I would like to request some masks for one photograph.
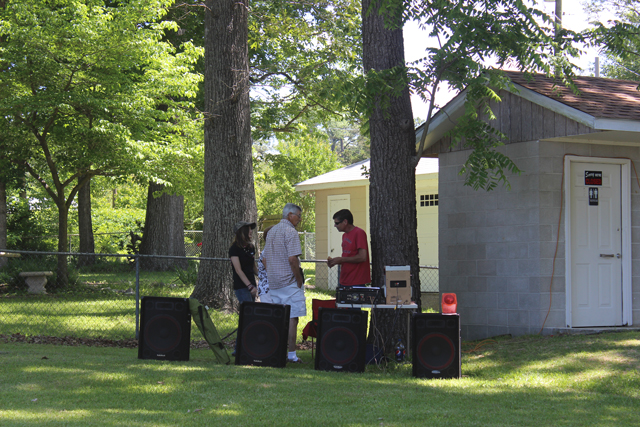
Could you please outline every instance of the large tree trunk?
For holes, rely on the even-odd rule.
[[[79,253],[95,253],[95,247],[92,223],[91,194],[90,180],[80,187],[78,194],[78,218],[79,240]],[[78,267],[95,264],[95,256],[80,256],[78,260]],[[79,183],[86,177],[80,177],[77,182]]]
[[[185,257],[184,230],[184,196],[164,194],[154,198],[154,193],[163,191],[164,184],[149,183],[144,231],[139,254],[146,255],[160,255]],[[147,258],[143,257],[140,261],[141,268],[150,271],[166,271],[178,267],[183,269],[187,267],[185,259],[163,258]]]
[[[6,189],[6,185],[4,181],[0,180],[0,251],[7,248],[7,204]],[[4,267],[7,263],[8,259],[0,256],[0,268]]]
[[[204,214],[202,257],[228,258],[228,250],[233,237],[233,224],[240,220],[255,221],[257,216],[252,165],[249,92],[248,38],[248,0],[207,0],[205,19],[205,139]],[[211,307],[222,307],[231,301],[232,280],[230,263],[226,261],[203,261],[200,265],[197,283],[192,296]]]
[[[388,103],[384,102],[383,87],[375,88],[380,95],[372,100],[372,110],[370,118],[371,156],[370,187],[370,215],[372,275],[372,286],[384,286],[384,268],[388,265],[411,265],[414,300],[420,302],[419,268],[415,182],[415,137],[409,89],[406,85],[399,96],[390,95]],[[384,27],[384,18],[378,12],[380,0],[363,0],[362,8],[363,30],[363,60],[365,72],[369,74],[371,70],[382,71],[405,66],[402,26],[389,30]],[[406,321],[394,321],[397,310],[376,310],[377,328],[385,351],[389,352],[397,340],[405,335]],[[399,19],[395,24],[400,25]]]

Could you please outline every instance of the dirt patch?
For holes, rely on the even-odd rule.
[[[138,348],[138,340],[134,339],[125,339],[117,340],[97,338],[57,337],[40,335],[28,336],[18,333],[14,334],[0,334],[0,341],[5,343],[16,342],[31,344],[46,344],[72,346],[108,347],[129,348]],[[190,349],[210,348],[208,344],[204,339],[190,342]],[[297,350],[309,350],[311,347],[311,342],[307,341],[297,344]],[[232,349],[235,344],[235,340],[224,342],[225,346]]]

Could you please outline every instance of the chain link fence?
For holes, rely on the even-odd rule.
[[[119,249],[124,249],[131,239],[129,232],[114,232],[112,233],[94,233],[94,237],[96,248],[99,252],[110,249],[116,251]],[[200,257],[202,244],[202,230],[184,230],[185,254],[188,257]],[[303,251],[302,258],[307,259],[315,259],[315,233],[311,232],[299,232],[302,251]],[[69,241],[68,252],[79,252],[79,234],[69,234]],[[259,242],[258,247],[263,249],[264,245],[263,232],[261,231],[257,233]],[[42,237],[37,239],[43,239],[47,238],[56,239],[57,236]]]
[[[220,259],[185,257],[159,257],[138,255],[65,253],[14,251],[4,250],[0,255],[0,334],[21,334],[29,336],[47,336],[109,339],[113,340],[137,338],[140,313],[140,300],[144,296],[189,298],[194,288],[200,263],[204,260],[224,264],[231,272],[231,265],[228,259]],[[335,290],[338,282],[338,268],[327,269],[326,261],[310,260],[302,261],[307,287],[328,291]],[[237,307],[209,311],[221,336],[230,335],[229,341],[235,339],[234,331],[238,324]],[[434,297],[437,305],[438,285],[438,267],[421,267],[420,277],[422,290],[423,306],[432,306],[433,302],[425,301],[425,297]],[[141,268],[143,258],[163,258],[164,265],[173,263],[175,267],[160,271],[149,271]],[[202,339],[201,334],[192,323],[191,339]],[[308,301],[308,316],[299,321],[303,326],[311,319],[310,297]],[[61,277],[61,261],[66,269],[65,277]]]

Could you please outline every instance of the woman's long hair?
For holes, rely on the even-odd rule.
[[[234,244],[241,248],[245,248],[249,247],[253,248],[254,246],[252,242],[249,238],[249,232],[251,226],[247,225],[242,227],[236,231],[235,236]]]

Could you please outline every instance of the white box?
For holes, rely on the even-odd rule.
[[[411,281],[410,266],[385,266],[386,300],[386,304],[401,305],[410,304],[412,295],[411,286]]]

